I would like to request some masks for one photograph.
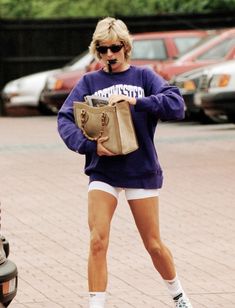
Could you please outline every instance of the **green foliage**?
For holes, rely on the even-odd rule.
[[[224,10],[222,11],[229,10],[234,10],[235,8],[235,0],[212,0],[214,1],[208,0],[175,0],[161,0],[159,1],[155,1],[155,11],[163,13],[165,12],[174,13],[174,12],[181,13],[191,13],[196,12],[200,13],[205,12],[210,12]]]
[[[99,2],[92,0],[78,0],[74,1],[68,0],[0,0],[0,18],[47,18],[54,17],[52,18],[63,17],[94,17],[112,15],[112,16],[121,15],[132,15],[151,14],[154,7],[154,0],[99,0]]]
[[[203,12],[207,12],[223,10],[235,10],[235,0],[172,0],[90,0],[0,0],[0,18],[49,18],[72,17],[92,17],[115,16],[128,16],[149,15],[165,13],[182,13]]]

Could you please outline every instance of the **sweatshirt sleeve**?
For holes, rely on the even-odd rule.
[[[145,81],[146,86],[145,87],[146,97],[138,98],[135,106],[135,111],[139,112],[143,111],[151,113],[159,118],[163,121],[174,120],[180,120],[184,118],[184,101],[182,97],[178,88],[174,86],[169,85],[162,77],[156,74],[152,71],[148,70],[148,73],[146,74]]]
[[[83,101],[87,91],[83,80],[80,81],[71,92],[65,101],[58,114],[57,121],[58,127],[58,131],[62,139],[68,148],[71,150],[81,154],[86,154],[96,152],[97,146],[96,141],[91,141],[86,138],[83,134],[81,130],[79,129],[75,123],[73,111],[73,101]]]

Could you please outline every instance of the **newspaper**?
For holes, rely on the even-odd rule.
[[[89,95],[91,96],[87,95],[89,96],[85,96],[85,100],[88,105],[95,107],[101,107],[107,105],[109,104],[107,103],[109,103],[107,98],[98,96],[96,95]]]

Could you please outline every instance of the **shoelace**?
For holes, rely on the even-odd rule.
[[[187,308],[188,306],[187,307],[187,302],[182,298],[176,301],[177,306],[175,307],[180,308]]]

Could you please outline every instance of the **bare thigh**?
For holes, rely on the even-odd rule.
[[[88,222],[91,233],[91,236],[97,239],[102,240],[107,240],[109,235],[111,221],[117,205],[117,199],[112,195],[106,192],[99,190],[91,190],[88,194]]]

